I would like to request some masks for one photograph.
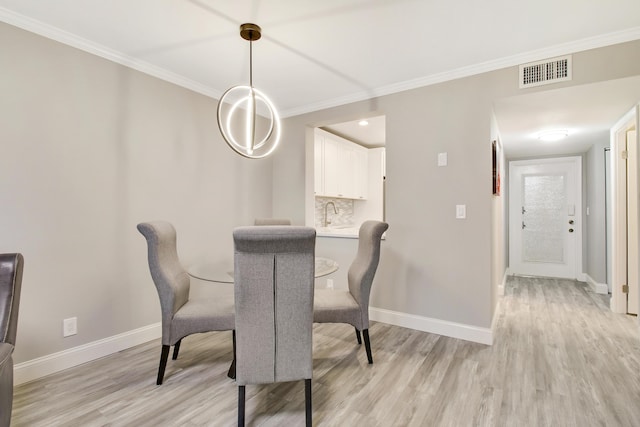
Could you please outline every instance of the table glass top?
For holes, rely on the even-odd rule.
[[[224,283],[233,283],[234,281],[233,267],[228,264],[227,263],[212,263],[205,263],[195,264],[188,268],[188,274],[193,277],[201,280]],[[321,277],[332,273],[338,270],[339,266],[336,261],[328,258],[320,257],[315,257],[315,277]]]

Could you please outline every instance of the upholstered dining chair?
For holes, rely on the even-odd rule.
[[[287,219],[269,218],[256,218],[254,222],[254,225],[258,226],[275,225],[291,225],[291,220]]]
[[[369,301],[371,288],[378,264],[380,255],[380,247],[382,234],[388,229],[388,223],[370,220],[364,222],[359,229],[359,240],[357,254],[348,271],[348,290],[317,289],[315,294],[314,305],[314,323],[346,323],[354,326],[358,343],[362,343],[361,331],[364,338],[367,357],[369,365],[373,363],[369,334]]]
[[[157,385],[162,384],[170,347],[174,347],[172,358],[177,359],[182,339],[188,335],[213,331],[235,330],[233,295],[218,295],[211,297],[194,299],[190,297],[190,277],[181,264],[177,253],[176,240],[176,231],[172,224],[162,221],[139,223],[137,228],[147,241],[149,269],[160,299],[162,326],[162,344],[161,355],[157,378]]]
[[[0,427],[9,427],[11,418],[13,398],[13,373],[14,369],[12,355],[16,341],[18,315],[21,290],[24,259],[22,255],[17,253],[0,254]]]
[[[312,416],[311,393],[312,365],[312,344],[314,277],[315,229],[310,227],[294,226],[277,226],[267,227],[253,226],[234,229],[234,281],[236,324],[236,380],[238,387],[238,426],[244,426],[245,412],[245,385],[305,380],[305,401],[306,425],[311,426]]]

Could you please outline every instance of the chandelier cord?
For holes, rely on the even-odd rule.
[[[253,88],[252,71],[252,40],[249,40],[250,46],[250,74],[249,79],[250,87]]]

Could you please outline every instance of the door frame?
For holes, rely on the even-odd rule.
[[[584,216],[582,192],[583,190],[583,175],[582,171],[583,163],[583,158],[580,156],[563,156],[559,157],[521,160],[513,160],[509,162],[509,189],[512,185],[511,181],[513,176],[512,167],[516,166],[539,165],[544,164],[574,162],[576,167],[576,193],[575,197],[576,212],[575,217],[579,221],[577,229],[578,232],[575,237],[575,278],[578,280],[584,280],[583,267],[583,250]],[[509,220],[509,230],[512,226],[512,216],[511,207],[512,199],[508,201]],[[511,237],[509,237],[509,259],[511,264],[512,257]],[[509,236],[513,235],[510,230]]]
[[[626,294],[622,292],[622,285],[626,283],[627,277],[627,264],[626,255],[627,247],[626,206],[626,168],[623,168],[623,152],[626,146],[626,132],[634,127],[637,131],[640,120],[640,103],[623,116],[610,130],[611,162],[611,181],[612,187],[611,191],[612,225],[611,248],[612,282],[611,287],[612,291],[610,303],[611,311],[615,313],[627,313],[627,307]],[[636,145],[638,141],[640,133],[636,131]],[[638,163],[640,166],[640,158],[637,158]],[[634,237],[640,240],[640,235]]]

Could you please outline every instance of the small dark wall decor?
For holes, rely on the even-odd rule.
[[[500,194],[500,166],[499,162],[500,156],[500,143],[495,139],[492,143],[492,166],[493,184],[492,188],[493,190],[493,194],[499,196]]]

